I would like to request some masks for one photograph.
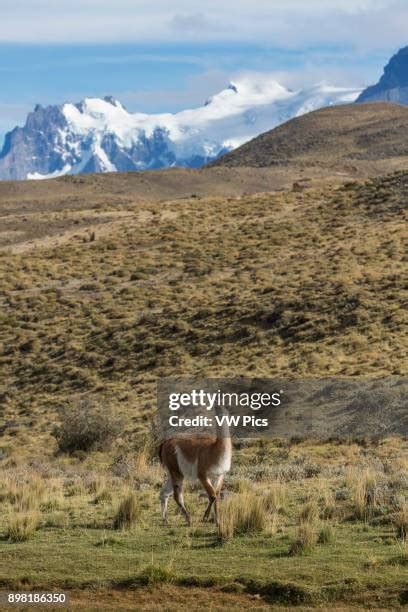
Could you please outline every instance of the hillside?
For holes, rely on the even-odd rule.
[[[352,166],[356,169],[375,167],[383,173],[399,162],[408,163],[408,107],[384,103],[371,104],[346,105],[321,109],[296,118],[270,131],[265,133],[215,161],[210,165],[232,167],[247,166],[256,167],[305,165],[340,170]]]
[[[158,498],[164,475],[158,463],[152,424],[158,379],[168,375],[291,377],[351,376],[356,377],[406,376],[408,372],[406,249],[408,171],[364,181],[332,182],[333,171],[309,166],[303,189],[294,189],[290,181],[302,175],[300,165],[275,168],[219,168],[68,177],[48,181],[0,184],[0,270],[0,573],[3,589],[69,592],[73,607],[105,609],[160,609],[164,600],[181,610],[208,609],[216,599],[220,609],[273,609],[284,606],[400,609],[408,600],[406,584],[407,442],[402,436],[372,441],[365,436],[325,440],[237,440],[220,510],[230,532],[200,521],[206,502],[196,484],[186,487],[186,501],[194,522],[187,528],[171,503],[169,528],[162,525]],[[62,421],[74,446],[58,448],[55,427]],[[233,525],[239,509],[259,517],[243,527]],[[79,444],[89,432],[105,435],[97,448]],[[121,509],[133,507],[131,517]]]
[[[64,197],[64,181],[49,182],[46,193],[31,200],[4,198],[1,206],[3,233],[12,235],[13,249],[2,248],[1,262],[4,278],[0,293],[2,342],[1,365],[3,447],[8,453],[28,451],[30,447],[52,450],[51,425],[56,408],[75,394],[110,398],[126,417],[128,431],[142,426],[141,413],[148,414],[154,402],[156,380],[162,375],[197,373],[223,375],[378,375],[406,373],[406,284],[403,260],[406,235],[406,204],[408,197],[408,174],[404,172],[365,183],[315,187],[302,190],[227,197],[218,196],[144,201],[125,193],[113,197],[96,191],[93,198],[88,190]]]

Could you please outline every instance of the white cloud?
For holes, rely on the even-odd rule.
[[[367,49],[394,47],[406,42],[406,26],[408,18],[408,6],[405,0],[203,0],[199,3],[185,0],[156,0],[154,2],[143,0],[48,0],[1,0],[0,41],[27,42],[115,42],[250,41],[297,48],[306,45],[346,43]]]
[[[232,78],[231,74],[221,70],[209,70],[187,78],[183,88],[174,89],[125,91],[119,92],[117,94],[118,99],[127,106],[130,110],[135,111],[146,110],[148,113],[153,108],[155,112],[167,111],[176,109],[181,110],[192,108],[203,105],[210,96],[225,88]]]

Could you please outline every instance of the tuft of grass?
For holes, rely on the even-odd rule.
[[[231,483],[231,489],[236,493],[241,494],[245,494],[250,493],[253,489],[253,484],[249,479],[245,478],[239,478]]]
[[[43,503],[47,496],[47,492],[44,480],[37,474],[33,473],[27,473],[24,478],[15,478],[9,480],[7,497],[9,502],[19,511],[26,512],[37,510],[41,503]]]
[[[169,583],[173,581],[174,577],[170,570],[164,567],[152,565],[149,565],[141,571],[137,578],[137,580],[141,585],[146,586],[151,586],[159,584]]]
[[[370,519],[380,502],[380,490],[378,481],[378,477],[375,471],[371,469],[366,469],[362,471],[358,469],[352,469],[348,471],[347,480],[347,484],[350,490],[354,513],[357,519],[366,521]]]
[[[107,503],[112,501],[112,491],[107,487],[99,491],[93,500],[95,504]]]
[[[265,495],[264,500],[265,506],[269,513],[283,513],[287,510],[288,502],[288,493],[286,484],[277,480],[278,481],[271,482]]]
[[[230,539],[236,535],[249,535],[259,533],[263,531],[267,525],[268,513],[263,499],[251,493],[243,493],[234,496],[226,500],[221,506],[219,514],[218,535],[221,541],[225,541]]]
[[[308,553],[312,551],[316,544],[318,539],[317,528],[316,524],[312,522],[305,521],[300,523],[297,530],[296,538],[290,547],[289,554],[292,555],[298,555]]]
[[[296,537],[290,547],[289,554],[292,555],[297,555],[311,552],[317,543],[318,539],[319,517],[319,509],[317,501],[313,500],[304,504],[299,513],[299,525],[297,529]]]
[[[317,540],[319,544],[329,544],[334,542],[335,540],[335,532],[333,526],[330,524],[325,524],[320,530]]]
[[[129,529],[135,526],[141,517],[142,510],[138,498],[134,492],[130,492],[120,503],[113,521],[113,529]]]
[[[408,538],[408,503],[404,503],[401,508],[401,509],[394,513],[392,520],[397,532],[397,537],[401,540],[405,542]]]
[[[39,525],[40,519],[40,514],[34,510],[30,512],[15,512],[10,518],[6,530],[6,537],[12,542],[19,542],[26,541],[32,538]]]
[[[312,500],[304,504],[301,509],[299,514],[300,522],[316,523],[319,518],[319,507],[316,501]]]
[[[321,508],[321,514],[322,518],[328,519],[333,517],[336,512],[336,502],[334,494],[327,480],[323,479],[319,479],[318,488],[318,498],[319,504]]]

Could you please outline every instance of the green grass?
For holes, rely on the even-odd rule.
[[[288,557],[288,536],[280,535],[269,537],[256,536],[237,538],[226,546],[216,546],[212,528],[200,528],[196,531],[180,527],[177,535],[167,528],[152,525],[134,533],[115,537],[116,543],[98,546],[101,531],[94,529],[42,530],[29,542],[14,544],[2,542],[0,548],[0,573],[3,577],[3,587],[17,588],[23,580],[32,587],[55,587],[80,588],[88,585],[101,586],[115,586],[138,577],[151,564],[161,568],[170,568],[174,581],[181,584],[193,579],[221,586],[225,583],[254,581],[265,588],[271,582],[291,583],[306,591],[311,590],[319,597],[342,601],[350,596],[354,601],[367,604],[379,597],[384,605],[392,602],[396,603],[406,584],[406,567],[391,562],[398,555],[398,544],[393,542],[390,530],[379,529],[364,531],[360,525],[336,528],[336,544],[319,545],[307,557]],[[368,555],[374,555],[378,562],[368,571],[363,568]]]
[[[214,589],[224,592],[259,594],[264,601],[288,604],[317,604],[378,605],[393,608],[403,601],[405,589],[407,549],[395,523],[396,505],[407,495],[406,482],[399,475],[406,464],[407,444],[395,438],[375,446],[308,442],[287,446],[284,454],[279,444],[254,441],[235,451],[233,469],[226,482],[226,498],[220,503],[225,509],[238,507],[257,512],[226,538],[220,538],[215,523],[200,523],[206,503],[197,486],[187,487],[186,502],[192,514],[192,526],[187,528],[172,499],[170,503],[170,526],[163,526],[160,515],[158,494],[163,475],[157,465],[149,463],[143,451],[133,461],[140,471],[131,469],[132,478],[112,475],[113,465],[101,465],[101,453],[92,453],[80,464],[73,458],[59,458],[38,467],[7,468],[0,479],[0,583],[3,588],[61,589],[80,590],[90,588],[114,590],[157,589],[167,584],[174,590],[185,588],[183,598],[189,602],[189,589]],[[47,504],[43,504],[38,529],[24,542],[9,541],[8,534],[9,520],[18,515],[19,490],[22,486],[30,495],[30,481],[35,490],[53,487]],[[382,483],[382,505],[373,509],[366,521],[358,520],[354,511],[353,488],[349,480],[347,464],[358,470],[367,463],[367,456],[378,483]],[[294,481],[280,482],[265,475],[254,480],[252,470],[257,467],[261,451],[264,466],[272,470],[275,466],[300,465],[299,457],[305,456],[321,467],[318,476],[306,477],[302,471]],[[127,524],[128,530],[114,530],[114,521],[120,500],[130,500],[137,511],[137,520]],[[312,546],[304,546],[294,554],[294,542],[299,541],[299,530],[307,522],[316,530]],[[331,494],[338,496],[329,522],[324,517]],[[103,503],[95,504],[95,490],[101,487],[108,493]],[[391,455],[394,463],[381,468]],[[54,498],[59,500],[58,511],[52,502]]]

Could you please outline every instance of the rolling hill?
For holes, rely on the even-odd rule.
[[[352,165],[356,168],[367,168],[373,163],[377,168],[376,172],[391,169],[398,159],[404,159],[405,166],[408,159],[408,107],[386,103],[373,103],[371,104],[355,104],[324,108],[293,119],[278,127],[261,135],[215,161],[210,165],[215,166],[238,167],[246,166],[257,167],[305,165],[327,168],[343,169]]]

